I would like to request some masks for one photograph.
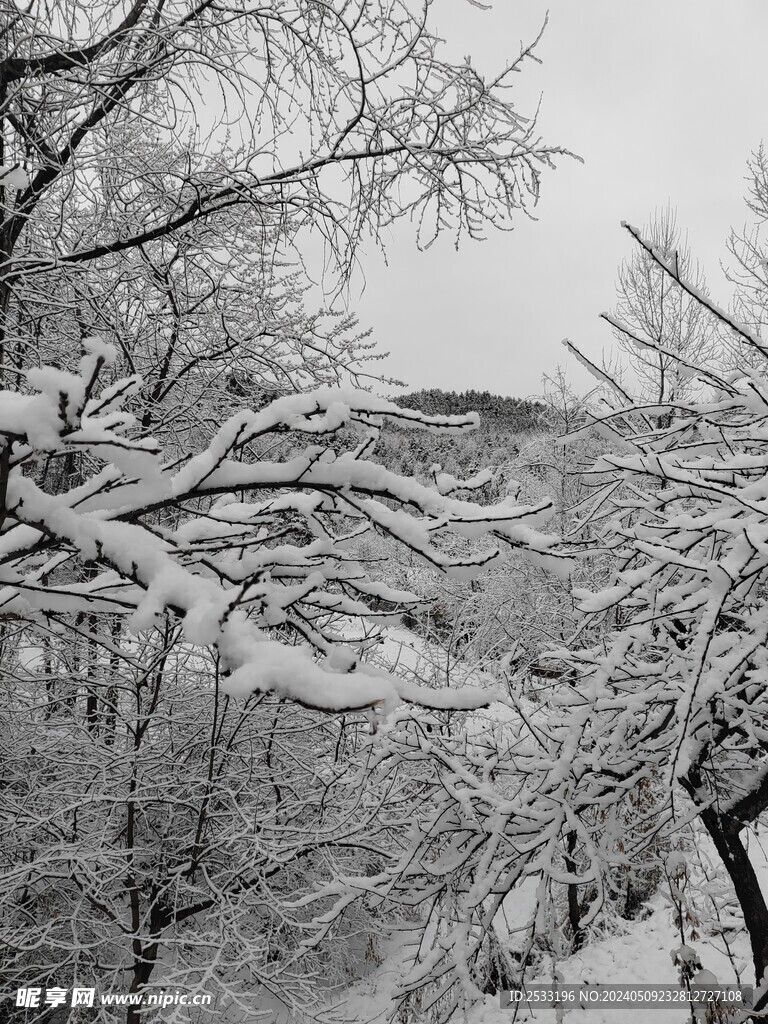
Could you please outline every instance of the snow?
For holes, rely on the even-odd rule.
[[[677,971],[672,963],[671,951],[681,944],[670,913],[658,898],[653,900],[650,914],[643,919],[628,923],[625,932],[590,942],[582,951],[557,962],[556,969],[563,983],[606,987],[613,984],[674,985],[678,984]],[[409,937],[406,931],[394,934],[387,944],[387,959],[377,970],[353,985],[333,1003],[358,1024],[384,1023],[394,1008],[393,997],[402,974],[402,966]],[[634,1008],[627,1019],[620,1008],[585,1007],[566,1013],[565,1019],[591,1024],[621,1024],[625,1018],[636,1024],[681,1024],[685,1010],[679,1006],[666,1008]],[[727,956],[714,938],[706,936],[697,945],[697,955],[707,965],[700,975],[702,981],[716,979],[723,984],[736,984],[737,980]],[[511,1010],[501,1008],[499,995],[487,995],[466,1015],[467,1024],[511,1024]],[[523,1008],[515,1020],[521,1024],[556,1024],[556,1010]],[[504,902],[515,907],[518,921],[535,907],[534,883],[532,879],[518,903],[514,896]],[[738,952],[744,958],[749,958],[743,935],[738,941]],[[536,980],[544,984],[552,983],[552,976],[544,975]],[[510,940],[502,931],[504,944]],[[750,983],[742,977],[741,984]]]
[[[123,608],[135,634],[154,628],[168,610],[181,619],[187,642],[218,647],[226,673],[225,690],[233,696],[273,690],[286,698],[331,711],[368,708],[387,716],[405,701],[437,709],[472,709],[487,705],[495,696],[489,686],[432,687],[366,663],[320,658],[304,645],[294,647],[270,638],[269,629],[287,623],[297,607],[306,611],[294,624],[322,655],[333,638],[322,633],[332,614],[366,615],[365,595],[411,606],[419,597],[370,581],[349,543],[372,526],[401,542],[434,569],[467,580],[505,557],[498,543],[450,555],[442,541],[451,534],[476,542],[501,541],[566,575],[575,561],[559,550],[558,538],[539,529],[552,515],[552,502],[517,507],[510,498],[485,507],[450,495],[462,483],[444,475],[435,489],[398,475],[363,457],[360,449],[339,453],[314,442],[285,462],[233,459],[250,439],[286,429],[316,438],[352,424],[370,431],[387,417],[432,430],[460,431],[476,425],[476,416],[424,416],[352,388],[339,387],[281,397],[260,411],[244,410],[227,419],[206,449],[190,458],[182,468],[164,466],[158,445],[150,438],[131,439],[133,418],[120,409],[141,383],[135,376],[109,385],[98,398],[93,391],[101,369],[114,363],[115,349],[94,337],[85,339],[77,374],[49,366],[28,370],[27,381],[37,394],[0,393],[0,431],[40,452],[88,451],[107,465],[78,487],[64,494],[48,494],[17,467],[9,473],[6,500],[17,522],[10,523],[1,542],[19,559],[44,535],[75,557],[102,565],[102,574],[63,591],[41,588],[31,576],[6,577],[3,609],[73,611]],[[190,500],[215,502],[210,512],[200,517],[186,512],[175,529],[152,523],[152,510]],[[269,534],[281,516],[299,513],[314,540],[298,544],[273,543]],[[351,532],[333,536],[319,515],[333,512],[355,522]],[[233,500],[234,491],[265,493],[249,502]],[[490,476],[481,473],[465,486],[480,487]],[[356,594],[336,591],[340,581]]]
[[[715,303],[707,294],[687,280],[682,279],[678,273],[676,264],[673,259],[667,259],[646,240],[639,229],[626,221],[622,221],[622,227],[628,230],[643,247],[654,255],[659,264],[667,269],[671,277],[678,281],[684,289],[705,308],[711,310],[724,323],[729,325],[731,329],[761,353],[765,354],[768,350],[761,337],[754,332],[745,324],[737,320]]]
[[[0,187],[10,188],[16,190],[22,190],[28,187],[30,180],[28,173],[18,163],[13,165],[5,164],[0,164]]]

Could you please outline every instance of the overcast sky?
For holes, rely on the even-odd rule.
[[[421,254],[407,225],[398,228],[388,247],[388,264],[370,247],[363,260],[365,290],[360,276],[349,297],[364,326],[372,326],[380,348],[392,352],[384,370],[415,387],[471,388],[521,396],[540,392],[542,375],[562,363],[578,389],[586,388],[590,380],[559,345],[567,335],[595,359],[613,344],[609,329],[597,317],[613,303],[617,266],[631,252],[630,240],[619,221],[646,224],[654,209],[670,203],[705,269],[712,294],[726,305],[731,293],[719,267],[730,225],[741,227],[750,218],[744,203],[746,159],[768,133],[768,4],[763,0],[550,0],[494,0],[492,10],[481,11],[464,0],[434,0],[433,21],[457,57],[468,53],[482,70],[495,71],[535,34],[549,9],[549,25],[537,52],[544,65],[529,64],[519,79],[519,109],[526,114],[542,94],[539,127],[545,140],[579,153],[585,164],[561,158],[557,172],[545,174],[536,223],[520,217],[515,232],[492,234],[485,243],[465,242],[457,254],[448,240]]]

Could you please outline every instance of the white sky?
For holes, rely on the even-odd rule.
[[[382,369],[413,387],[471,388],[521,396],[540,392],[542,375],[563,363],[575,388],[586,389],[590,379],[559,344],[567,335],[595,360],[612,346],[611,332],[597,315],[612,305],[617,266],[632,250],[621,220],[644,225],[656,208],[672,203],[693,252],[703,265],[714,298],[727,305],[731,291],[719,268],[730,226],[741,227],[750,217],[743,200],[747,158],[768,132],[768,4],[763,0],[550,0],[493,0],[493,9],[483,12],[463,0],[434,0],[433,21],[455,57],[469,53],[480,69],[492,74],[535,35],[549,8],[549,25],[537,52],[544,65],[529,64],[519,79],[519,110],[528,114],[543,95],[539,127],[545,140],[577,152],[586,163],[562,159],[556,172],[545,174],[536,223],[520,218],[515,232],[491,234],[485,243],[465,242],[457,254],[449,238],[422,254],[416,249],[413,231],[404,223],[390,239],[387,265],[370,245],[362,262],[366,285],[360,275],[348,298],[364,326],[372,326],[379,347],[392,353]]]

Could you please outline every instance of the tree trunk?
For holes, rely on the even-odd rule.
[[[581,925],[582,910],[578,899],[578,885],[570,882],[567,887],[568,913],[572,934],[572,953],[578,952],[582,947],[586,938],[585,932]],[[567,871],[572,874],[576,874],[576,864],[573,856],[576,849],[577,836],[575,831],[569,831],[567,838],[567,853],[564,857],[564,861]]]
[[[721,816],[711,807],[701,812],[701,818],[714,843],[732,882],[743,914],[751,945],[755,970],[756,986],[760,986],[768,967],[768,909],[756,875],[740,836],[743,824],[725,815]],[[756,1003],[754,1010],[761,1010],[768,1005],[768,991]]]

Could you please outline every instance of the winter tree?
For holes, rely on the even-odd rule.
[[[760,334],[765,329],[766,313],[768,306],[768,286],[764,231],[765,219],[768,212],[768,157],[762,144],[748,161],[746,206],[752,218],[752,227],[732,231],[727,243],[732,260],[726,269],[727,277],[734,287],[734,311],[738,318],[754,332]],[[729,364],[736,365],[736,360],[746,358],[753,360],[751,353],[726,339],[726,354]]]
[[[766,569],[764,487],[765,463],[766,345],[760,336],[716,304],[683,274],[679,262],[629,225],[638,247],[676,289],[728,332],[730,346],[744,353],[736,369],[722,370],[696,352],[674,352],[675,372],[695,385],[686,400],[670,395],[664,404],[633,403],[617,385],[613,406],[600,417],[600,428],[615,441],[614,453],[602,457],[595,470],[613,476],[595,496],[589,518],[602,523],[602,543],[613,552],[616,566],[611,587],[578,595],[582,612],[604,623],[610,640],[595,648],[572,651],[573,663],[593,694],[593,705],[601,720],[601,737],[593,760],[599,785],[615,796],[632,781],[653,776],[664,782],[655,812],[658,829],[696,812],[709,834],[736,891],[752,946],[759,1010],[768,1001],[768,911],[743,839],[768,806],[765,753]]]
[[[4,51],[0,64],[0,531],[3,572],[0,606],[6,695],[1,812],[16,838],[4,851],[0,914],[5,976],[13,986],[49,980],[144,990],[149,984],[212,985],[230,1001],[279,989],[290,1007],[307,1001],[312,972],[336,970],[326,939],[365,931],[368,910],[324,891],[332,879],[391,863],[380,830],[396,832],[414,788],[360,789],[358,749],[364,737],[401,704],[463,709],[489,702],[488,686],[441,690],[387,672],[375,662],[377,629],[422,599],[373,576],[360,553],[367,532],[391,538],[432,571],[471,577],[513,547],[558,568],[565,562],[554,537],[542,532],[550,505],[476,504],[460,481],[433,488],[387,471],[373,457],[385,420],[444,434],[474,426],[473,418],[414,414],[359,390],[369,345],[350,319],[310,309],[302,258],[348,276],[361,240],[403,216],[414,219],[422,245],[448,226],[471,238],[538,198],[539,170],[557,154],[516,111],[507,89],[531,48],[494,79],[445,61],[429,26],[429,4],[276,2],[257,9],[177,2],[11,4],[2,7]]]
[[[651,402],[664,403],[688,396],[693,385],[693,377],[681,371],[677,355],[704,364],[714,356],[718,346],[717,322],[701,304],[667,275],[644,249],[639,249],[620,267],[617,285],[617,303],[612,311],[601,315],[612,327],[620,349],[625,353],[637,379],[642,397]],[[644,233],[653,247],[676,265],[678,272],[698,290],[706,292],[706,284],[702,270],[692,258],[688,246],[677,225],[675,212],[668,207],[655,215]]]
[[[680,927],[679,963],[696,964],[681,881],[697,871],[686,830],[693,818],[706,830],[736,897],[751,944],[758,1011],[768,1005],[768,909],[747,849],[748,836],[768,809],[766,749],[766,512],[764,498],[767,345],[753,330],[716,304],[682,273],[678,262],[628,225],[644,256],[744,354],[730,370],[724,355],[713,361],[694,352],[664,348],[674,374],[691,386],[661,401],[635,400],[602,369],[591,366],[604,391],[602,409],[593,406],[569,442],[598,431],[606,447],[586,479],[593,486],[578,515],[592,545],[612,565],[610,580],[574,589],[580,618],[567,642],[551,646],[550,657],[561,669],[544,701],[533,701],[512,687],[485,719],[482,710],[462,718],[398,718],[387,731],[379,764],[384,773],[404,762],[420,764],[418,779],[430,793],[419,803],[432,816],[415,821],[401,855],[374,878],[334,881],[320,891],[343,902],[372,891],[405,913],[414,899],[414,875],[429,925],[418,928],[398,993],[405,1008],[432,1007],[439,1021],[577,949],[611,907],[630,915],[627,871],[641,881],[662,869],[674,883],[673,900]],[[495,936],[507,895],[536,887],[529,921],[517,920],[518,941],[502,947]]]
[[[222,891],[248,916],[254,899],[269,917],[264,887],[273,873],[248,860],[248,833],[231,821],[237,803],[227,803],[241,771],[240,742],[265,747],[264,784],[273,795],[283,784],[297,800],[302,823],[293,852],[279,845],[279,859],[287,865],[329,842],[327,813],[315,825],[302,808],[313,787],[277,764],[280,704],[260,704],[266,694],[324,712],[363,712],[374,721],[404,701],[431,708],[468,708],[487,704],[494,692],[482,687],[435,689],[381,670],[370,658],[371,625],[398,615],[421,599],[371,579],[355,552],[357,540],[372,529],[404,544],[434,570],[469,577],[503,557],[500,547],[520,548],[535,560],[568,571],[556,539],[536,529],[551,515],[548,502],[525,508],[508,501],[484,507],[397,476],[369,460],[384,418],[438,431],[462,430],[472,418],[428,417],[349,388],[279,398],[261,411],[236,413],[219,430],[208,447],[187,461],[167,460],[120,407],[140,385],[134,377],[98,389],[99,374],[117,355],[101,342],[87,338],[79,375],[47,366],[26,375],[36,394],[2,393],[0,429],[6,441],[2,482],[4,587],[0,595],[10,677],[25,680],[19,694],[10,693],[4,813],[25,824],[8,873],[3,919],[14,978],[65,966],[90,979],[102,956],[87,951],[110,947],[110,978],[129,978],[133,992],[147,985],[163,949],[176,949],[179,981],[205,976],[200,952],[208,939],[181,941],[177,928],[198,914],[221,908]],[[160,765],[175,747],[200,746],[177,711],[189,699],[223,717],[220,732],[196,751],[178,784],[163,781]],[[51,493],[35,480],[34,461],[75,450],[92,471],[76,487]],[[97,818],[77,807],[80,772],[90,776],[95,805],[109,800],[116,816],[96,851],[86,848]],[[211,876],[222,843],[232,852],[241,841],[250,872]],[[263,456],[263,442],[288,432],[304,440],[292,458],[274,462]],[[321,913],[294,918],[295,932],[327,929],[343,908],[326,902]],[[267,835],[290,810],[283,800],[265,805],[260,797],[257,836]],[[336,844],[349,856],[366,841],[350,838],[349,807],[342,801]],[[344,724],[325,730],[326,754],[315,752],[330,773],[344,735]],[[444,550],[450,533],[491,543],[457,559]],[[49,912],[57,870],[68,880],[52,926]],[[38,792],[26,782],[41,763],[54,777]],[[39,835],[52,812],[57,819],[55,853]],[[258,713],[231,709],[230,700],[256,693]],[[53,752],[62,741],[85,752],[62,763]],[[130,905],[133,924],[120,931],[118,906]],[[294,938],[294,968],[312,945]],[[53,958],[36,960],[42,934]],[[157,819],[149,806],[166,806],[168,817]],[[93,923],[90,909],[115,925]],[[274,914],[291,930],[285,907]],[[269,985],[267,967],[253,980]],[[225,980],[239,968],[226,960]],[[323,893],[306,897],[311,909]],[[67,799],[54,812],[56,794]],[[114,779],[106,798],[104,778]]]

